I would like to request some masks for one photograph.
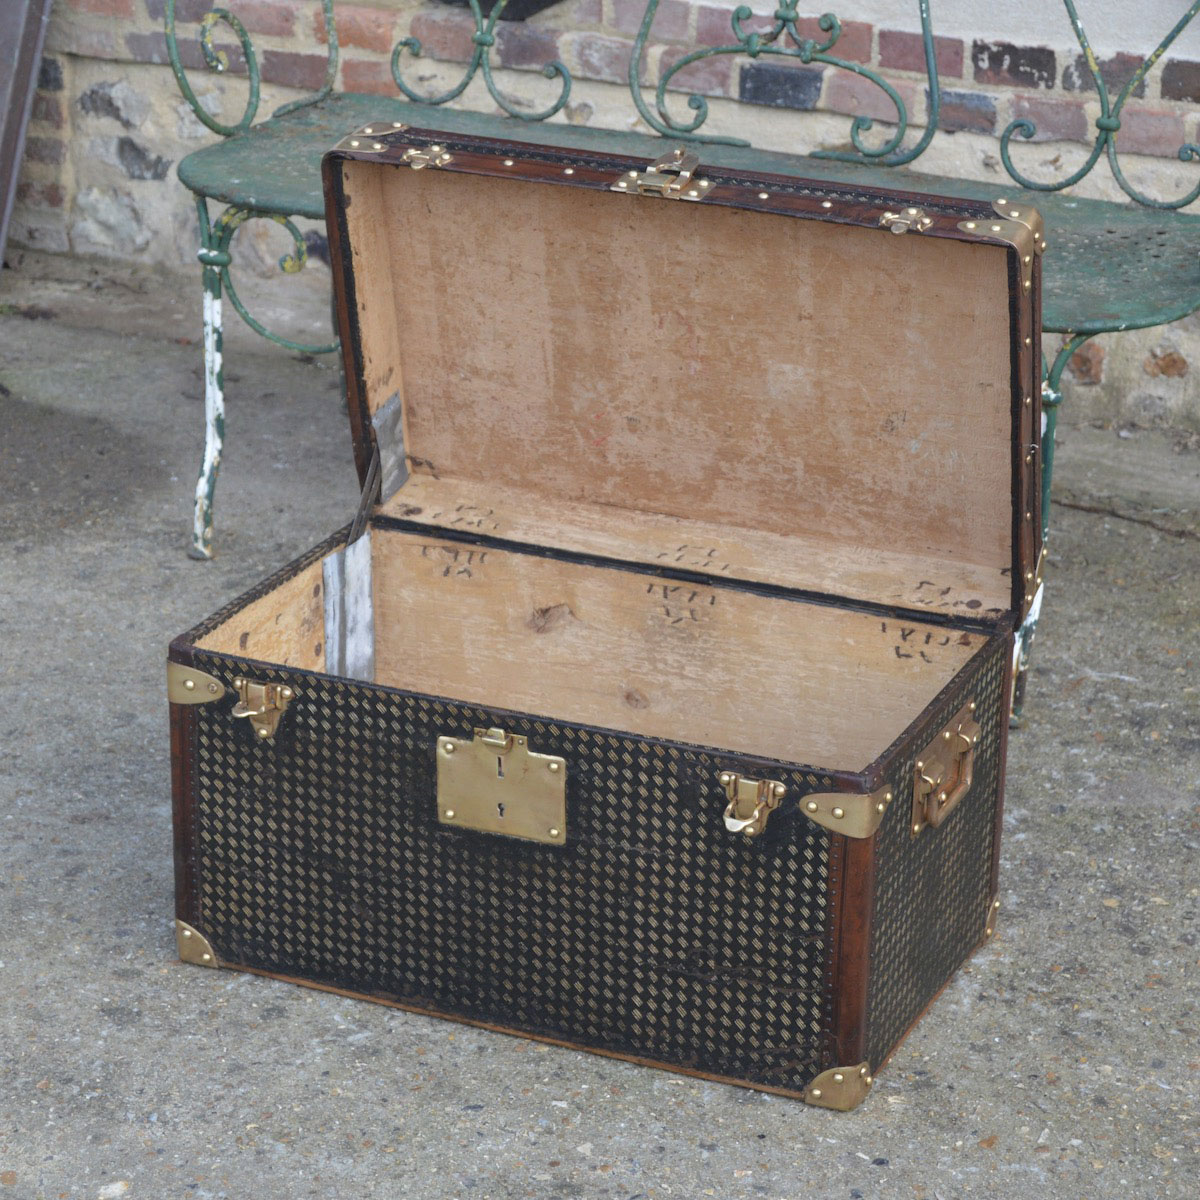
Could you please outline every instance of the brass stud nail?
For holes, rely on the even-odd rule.
[[[202,954],[202,961],[207,962],[211,960],[211,956],[207,951]]]
[[[283,699],[291,700],[293,694],[291,689],[286,687],[281,690],[281,695]]]
[[[969,705],[969,711],[974,712],[976,709],[976,704],[973,700]]]
[[[891,803],[893,797],[893,792],[889,790],[885,795],[885,802]]]
[[[773,790],[774,795],[777,797],[781,797],[785,794],[786,790],[785,786],[781,784],[775,784]]]
[[[698,196],[698,191],[694,189],[690,189],[687,193],[689,197],[694,197]]]
[[[993,232],[1001,232],[1002,227],[998,224],[994,224],[991,228]]]
[[[452,754],[455,750],[455,743],[448,741],[443,743],[442,749],[447,754]]]
[[[1034,577],[1033,572],[1026,572],[1026,577],[1025,575],[1027,581],[1032,581]]]
[[[454,819],[455,815],[455,810],[451,809],[447,809],[445,814],[446,819]]]
[[[1000,902],[997,898],[997,900],[993,902],[993,908],[998,910],[1000,906]]]
[[[922,760],[918,760],[915,765],[917,770],[923,770],[924,764]]]
[[[869,1087],[873,1084],[873,1077],[868,1074],[864,1076],[864,1080],[865,1084]]]
[[[550,837],[557,838],[560,834],[560,830],[554,827],[551,827],[548,832]]]
[[[434,145],[429,148],[435,154],[439,154],[442,150],[442,145]]]
[[[906,210],[907,213],[911,215],[916,215],[919,210],[915,207],[908,207]]]
[[[1030,465],[1032,461],[1032,455],[1030,454],[1025,457],[1025,464]]]
[[[574,175],[574,169],[569,167],[564,169],[563,173],[566,175]]]
[[[181,935],[185,938],[191,938],[192,934],[191,930],[183,930]]]
[[[832,209],[832,202],[828,200],[822,201],[821,206],[826,209]]]
[[[195,684],[192,679],[187,679],[184,683],[184,688],[189,691],[194,690]]]
[[[406,128],[403,122],[397,121],[393,121],[391,126],[395,129],[402,129]]]
[[[1031,336],[1026,336],[1024,340],[1026,346],[1031,345]]]
[[[966,222],[965,227],[969,230],[973,230],[977,227],[975,222]]]
[[[260,738],[266,738],[269,736],[269,732],[266,728],[258,730]]]
[[[761,200],[765,200],[769,198],[769,193],[765,192],[758,192],[758,198]]]
[[[844,817],[844,810],[839,807],[833,807],[831,815],[836,819],[840,819]]]
[[[375,142],[373,145],[373,150],[379,151],[383,149],[383,144],[379,142]]]
[[[503,164],[507,167],[512,167],[514,164],[514,160],[510,159],[505,159]]]
[[[551,762],[547,765],[550,772],[555,773],[560,770],[560,764],[557,762]]]
[[[812,801],[808,801],[805,806],[808,812],[814,812],[818,811],[818,806],[816,802]]]
[[[350,146],[355,148],[359,146],[360,142],[356,139],[352,139],[350,142]]]
[[[944,791],[939,794],[939,801],[944,804],[948,799],[948,794]]]
[[[1029,265],[1031,262],[1031,256],[1026,255],[1023,259],[1024,265]]]
[[[208,684],[208,691],[213,694],[217,693],[219,689],[219,685],[213,681]]]
[[[1028,291],[1031,290],[1031,282],[1027,280],[1024,283],[1024,290]]]
[[[996,202],[997,206],[1004,206],[1009,203],[1006,198],[998,198]]]
[[[876,811],[882,814],[886,809],[886,803],[881,802],[876,805]]]
[[[812,1088],[810,1093],[813,1098],[819,1098],[822,1094],[821,1088],[816,1088]]]
[[[912,827],[913,834],[916,834],[920,832],[921,828],[920,824],[914,824]]]
[[[1025,512],[1025,521],[1032,521],[1032,512]]]
[[[944,731],[943,736],[944,740],[950,741],[951,735],[949,731]]]
[[[362,132],[366,134],[373,134],[373,127],[368,126],[363,128]]]
[[[844,1082],[844,1075],[840,1072],[834,1072],[833,1079],[835,1083],[840,1083]]]
[[[868,1067],[864,1066],[860,1068],[859,1073],[861,1077],[866,1077],[868,1074]]]
[[[722,772],[719,777],[719,780],[722,785],[729,785],[732,781],[732,775],[728,772]]]

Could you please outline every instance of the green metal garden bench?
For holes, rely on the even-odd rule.
[[[475,25],[473,56],[459,85],[439,95],[424,98],[404,81],[400,68],[405,55],[420,55],[417,39],[402,39],[391,56],[399,97],[334,92],[339,53],[332,0],[321,0],[329,43],[326,82],[316,94],[285,106],[257,125],[259,71],[250,38],[235,16],[218,8],[201,21],[201,48],[208,67],[222,71],[229,64],[211,38],[219,21],[230,27],[240,43],[250,87],[241,120],[225,125],[205,111],[187,82],[176,41],[174,0],[166,0],[165,29],[170,61],[181,89],[199,119],[225,140],[183,158],[177,173],[196,198],[203,279],[207,441],[196,491],[192,555],[205,559],[212,553],[213,499],[224,434],[224,393],[221,365],[222,295],[254,329],[287,348],[310,353],[332,352],[338,344],[302,345],[271,333],[246,310],[230,278],[232,236],[241,223],[263,217],[280,222],[293,237],[294,252],[280,261],[284,271],[298,271],[305,263],[305,243],[292,217],[323,219],[319,164],[324,151],[351,131],[371,122],[398,122],[467,133],[513,136],[516,123],[545,121],[564,107],[572,84],[564,64],[549,62],[542,72],[560,85],[557,101],[538,113],[524,112],[508,101],[493,79],[489,58],[506,0],[499,0],[485,17],[478,0],[468,0]],[[1043,403],[1045,412],[1043,526],[1048,526],[1055,425],[1062,373],[1073,354],[1095,334],[1162,325],[1200,309],[1200,215],[1179,212],[1200,197],[1200,181],[1187,195],[1167,201],[1150,197],[1131,185],[1120,167],[1115,140],[1123,108],[1146,74],[1200,10],[1195,1],[1113,100],[1072,1],[1063,1],[1101,103],[1094,144],[1083,166],[1061,179],[1040,182],[1017,169],[1010,154],[1013,139],[1035,136],[1032,121],[1016,119],[1000,134],[1000,156],[1012,182],[1002,195],[1036,205],[1044,214],[1049,246],[1044,258],[1044,328],[1062,337],[1060,350],[1044,364]],[[831,13],[820,18],[823,41],[800,36],[798,0],[779,0],[772,27],[748,32],[749,8],[732,13],[730,43],[680,57],[661,77],[650,103],[638,79],[659,0],[648,0],[629,64],[629,85],[633,106],[658,137],[545,123],[535,135],[541,140],[656,158],[660,137],[706,142],[704,157],[711,165],[762,169],[761,153],[742,143],[705,132],[709,106],[702,95],[688,96],[689,119],[676,119],[668,105],[673,77],[697,60],[720,55],[777,56],[852,71],[884,90],[897,110],[892,133],[874,146],[864,137],[873,127],[869,117],[853,118],[848,149],[792,157],[810,177],[988,199],[999,198],[998,185],[910,172],[938,130],[941,98],[929,0],[918,0],[928,84],[929,118],[920,136],[909,140],[909,115],[897,90],[870,68],[835,54],[842,26]],[[1066,195],[1103,157],[1132,204],[1121,204]],[[478,73],[505,116],[474,114],[440,106],[460,95]],[[1181,161],[1200,161],[1200,147],[1188,143],[1178,150]],[[1022,639],[1026,656],[1036,622],[1037,604]],[[209,202],[226,206],[215,220],[209,218]]]

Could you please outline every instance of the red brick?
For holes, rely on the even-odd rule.
[[[248,32],[274,36],[291,36],[295,30],[297,12],[300,6],[297,0],[240,0],[219,4],[214,0],[177,0],[175,14],[178,29],[200,21],[204,15],[215,7],[225,7],[239,19]],[[162,23],[166,0],[144,0],[147,13],[155,23]],[[228,35],[230,31],[228,26],[221,22],[214,28]]]
[[[326,55],[306,54],[268,49],[261,54],[261,77],[263,81],[305,90],[315,90],[321,87],[325,79],[328,63]]]
[[[895,125],[898,119],[896,106],[886,92],[866,78],[845,70],[833,70],[827,73],[829,77],[821,107],[831,111],[856,116],[864,116]],[[889,80],[905,105],[910,121],[918,124],[924,121],[923,89],[913,82],[904,80]]]
[[[342,59],[342,87],[349,92],[395,95],[397,91],[390,69],[390,63],[364,60],[350,60]]]
[[[63,208],[65,197],[62,187],[57,183],[37,183],[29,181],[23,181],[17,185],[16,201],[28,206],[34,207]]]
[[[885,30],[879,32],[879,61],[882,68],[926,73],[927,68],[922,34],[900,31]],[[934,41],[935,60],[939,77],[961,78],[963,74],[964,58],[964,46],[961,40],[949,37],[935,36]]]
[[[587,33],[564,35],[563,42],[564,51],[571,54],[577,75],[587,79],[623,82],[627,80],[632,46],[632,41]]]
[[[107,59],[122,59],[124,55],[119,38],[112,28],[93,29],[71,22],[56,21],[52,23],[47,33],[47,48],[56,52],[84,57]],[[154,35],[128,35],[128,37],[139,36],[157,36],[157,40],[163,45],[165,62],[165,42],[161,33]]]
[[[947,132],[965,131],[991,133],[995,132],[996,118],[995,96],[984,93],[948,90],[941,93],[941,104],[938,127]]]
[[[718,46],[736,43],[730,22],[734,6],[726,7],[718,7],[703,5],[697,8],[696,43],[702,46]],[[744,23],[744,26],[769,28],[768,18],[764,17],[756,17]]]
[[[1169,60],[1164,68],[1161,83],[1161,94],[1163,99],[1195,103],[1200,102],[1200,63],[1186,60]]]
[[[336,5],[334,15],[339,46],[360,48],[388,53],[392,50],[394,40],[395,15],[393,11],[350,6]],[[322,9],[318,8],[314,14],[314,29],[317,40],[324,45],[328,41]]]
[[[58,139],[44,137],[30,136],[26,138],[24,156],[30,161],[56,165],[65,162],[65,143]]]
[[[168,60],[165,36],[161,33],[131,33],[126,35],[125,41],[128,54],[134,61],[159,64],[167,64]],[[178,39],[177,44],[180,59],[185,68],[198,71],[207,70],[198,39]],[[228,60],[227,74],[245,74],[245,64],[239,44],[218,44],[213,49],[225,52]]]
[[[1121,128],[1116,135],[1117,148],[1120,152],[1165,157],[1174,157],[1186,139],[1184,122],[1182,117],[1172,112],[1140,108],[1123,110],[1121,117]]]
[[[1180,378],[1188,373],[1189,365],[1185,357],[1174,349],[1157,347],[1152,349],[1148,357],[1144,360],[1143,368],[1146,374],[1152,377],[1164,376],[1170,378]]]
[[[1085,142],[1091,141],[1093,136],[1083,104],[1079,101],[1018,95],[1013,100],[1013,119],[1027,119],[1035,125],[1037,131],[1031,141],[1067,140]]]
[[[540,25],[530,25],[524,22],[500,22],[496,30],[496,51],[503,66],[517,68],[540,68],[559,56],[557,31]]]
[[[1118,52],[1109,58],[1098,60],[1100,76],[1112,97],[1118,95],[1142,64],[1142,55]],[[1065,90],[1096,92],[1096,84],[1083,54],[1076,56],[1074,62],[1065,67],[1062,74],[1062,85]],[[1144,76],[1130,94],[1141,99],[1145,94],[1145,80]],[[1164,94],[1166,98],[1166,83],[1170,63],[1163,77]]]
[[[731,81],[734,59],[732,55],[721,55],[700,60],[684,68],[671,79],[669,93],[677,92],[717,96],[732,95]],[[684,48],[668,47],[663,50],[659,62],[659,78],[690,51]],[[690,121],[694,115],[684,107],[679,114]]]
[[[683,0],[661,0],[650,31],[655,41],[672,40],[676,41],[685,40],[688,36],[690,5]],[[640,27],[646,7],[646,0],[614,0],[614,27],[621,32],[636,34]]]
[[[828,53],[832,56],[851,61],[866,63],[871,61],[873,27],[868,23],[846,21],[841,24],[840,37]],[[796,21],[797,31],[802,40],[810,38],[819,46],[825,43],[830,35],[821,29],[818,24],[818,18],[802,18]]]
[[[63,128],[63,113],[61,104],[57,95],[48,95],[44,93],[37,93],[34,98],[31,111],[31,117],[33,121],[47,124],[57,129]]]
[[[134,17],[134,0],[69,0],[69,6],[79,11],[126,19]]]
[[[410,26],[410,35],[420,40],[422,55],[441,60],[460,62],[470,61],[474,50],[472,36],[475,28],[473,19],[464,14],[441,12],[419,12],[413,19]]]

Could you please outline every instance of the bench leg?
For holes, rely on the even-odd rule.
[[[1084,334],[1066,337],[1052,364],[1045,368],[1041,392],[1042,412],[1042,479],[1041,516],[1044,546],[1048,540],[1057,417],[1062,398],[1060,387],[1062,373],[1070,359],[1092,335]],[[1043,585],[1039,585],[1035,598],[1017,634],[1014,662],[1012,720],[1013,726],[1019,726],[1022,722],[1027,673],[1043,597]]]
[[[189,556],[203,561],[212,557],[213,501],[223,446],[225,421],[223,366],[222,296],[221,265],[228,265],[229,255],[214,244],[205,199],[197,196],[197,205],[201,247],[197,255],[203,265],[203,340],[205,399],[205,447],[195,491],[192,540]]]

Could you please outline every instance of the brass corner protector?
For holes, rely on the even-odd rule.
[[[217,701],[225,695],[226,687],[212,675],[173,661],[167,661],[167,684],[168,698],[171,703],[195,705]]]
[[[910,231],[925,232],[933,225],[933,217],[919,207],[910,206],[897,211],[887,210],[880,216],[879,224],[894,234],[900,235]]]
[[[893,789],[885,785],[870,793],[811,793],[801,798],[797,809],[816,824],[849,838],[864,839],[874,835],[894,797]]]
[[[994,897],[988,904],[984,933],[984,940],[988,940],[992,938],[995,932],[996,924],[1000,907],[1000,900]]]
[[[985,219],[959,222],[959,229],[965,232],[998,239],[1007,243],[1017,250],[1020,259],[1023,292],[1029,292],[1031,288],[1033,258],[1043,254],[1047,247],[1042,216],[1037,209],[1023,204],[1017,205],[1002,197],[993,202],[992,207],[999,219],[993,220]]]
[[[386,143],[380,140],[384,135],[399,133],[409,128],[407,124],[397,121],[380,120],[366,124],[339,141],[335,148],[341,150],[353,150],[363,153],[379,153],[387,148]]]
[[[804,1101],[809,1104],[843,1112],[853,1110],[865,1100],[874,1082],[868,1061],[853,1066],[832,1068],[820,1074],[810,1082],[803,1094]]]
[[[175,919],[175,928],[178,957],[182,962],[211,967],[216,967],[220,965],[210,942],[201,933],[185,922]]]

